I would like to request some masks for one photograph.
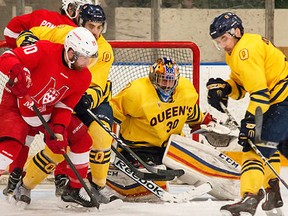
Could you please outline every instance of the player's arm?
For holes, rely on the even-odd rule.
[[[233,73],[231,73],[230,77],[231,78],[225,81],[231,86],[231,93],[228,95],[229,97],[234,99],[237,100],[244,98],[247,92],[246,91],[243,86],[234,81],[235,80],[237,80],[233,77]]]
[[[50,28],[45,26],[40,26],[31,28],[30,30],[33,34],[33,35],[37,37],[41,40],[47,40],[54,43],[64,44],[64,42],[65,38],[69,31],[75,28],[75,27],[67,25],[59,25],[54,28]]]
[[[37,47],[34,43],[34,45],[23,47],[17,48],[12,51],[8,51],[3,54],[0,59],[0,71],[8,76],[9,82],[6,84],[7,90],[11,92],[18,97],[22,97],[26,95],[32,83],[30,71],[33,71],[34,69],[39,63],[41,56],[42,56],[40,47]]]
[[[247,108],[247,112],[252,113],[250,114],[255,115],[255,111],[257,106],[261,107],[264,114],[269,108],[270,106],[270,93],[268,89],[266,77],[265,72],[265,70],[263,66],[264,64],[264,59],[258,58],[257,52],[253,54],[254,50],[253,49],[250,53],[250,58],[246,60],[241,62],[241,66],[240,71],[243,87],[250,95],[250,99],[249,104]]]
[[[90,68],[88,69],[91,71],[92,75],[92,79],[91,84],[89,88],[86,92],[90,95],[92,96],[94,103],[93,108],[97,107],[103,100],[110,100],[111,94],[111,83],[107,82],[108,77],[114,58],[113,51],[111,45],[102,39],[98,41],[99,49],[98,48],[99,54],[97,62],[97,63]]]
[[[11,19],[9,23],[7,25],[4,30],[4,36],[8,47],[12,48],[16,48],[16,39],[19,35],[21,31],[25,30],[29,30],[30,26],[30,23],[32,15],[30,14],[24,14],[26,15],[17,16]]]
[[[130,83],[125,88],[116,95],[112,97],[110,101],[109,102],[112,108],[113,112],[114,120],[119,124],[125,120],[128,116],[134,116],[130,114],[135,110],[134,104],[141,104],[141,103],[140,101],[139,103],[140,97],[139,100],[133,100],[138,97],[134,94],[133,96],[133,85],[132,87]],[[137,103],[133,102],[134,101],[138,101]]]

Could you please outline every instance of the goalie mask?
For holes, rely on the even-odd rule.
[[[79,12],[80,17],[79,24],[82,26],[84,26],[87,21],[89,21],[103,24],[103,29],[101,33],[105,33],[107,28],[107,26],[106,17],[103,9],[100,5],[86,4],[81,9],[80,14]]]
[[[66,58],[68,61],[67,63],[70,69],[73,69],[73,65],[77,60],[79,65],[84,64],[85,64],[90,67],[97,62],[98,52],[98,45],[95,38],[91,32],[85,28],[83,27],[77,27],[69,32],[66,37],[65,40],[64,45]],[[68,57],[68,52],[71,48],[74,51],[72,59]]]
[[[73,19],[77,17],[78,16],[80,7],[84,5],[85,4],[92,4],[92,1],[90,0],[62,0],[62,6],[61,8],[66,14],[70,19]],[[69,8],[70,6],[70,9],[74,12],[72,13],[74,14],[70,15],[68,10]]]
[[[155,88],[159,97],[161,101],[165,102],[169,102],[172,100],[172,96],[177,85],[178,85],[179,77],[180,75],[178,66],[173,60],[169,58],[163,57],[164,58],[157,59],[157,60],[150,68],[149,78],[151,82]]]

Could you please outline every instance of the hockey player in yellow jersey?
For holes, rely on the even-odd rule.
[[[113,109],[114,118],[116,122],[121,123],[120,128],[120,133],[125,142],[129,144],[137,151],[136,147],[143,148],[157,149],[154,156],[159,157],[158,160],[153,160],[156,164],[160,163],[169,138],[171,134],[181,134],[184,124],[187,123],[192,127],[201,123],[204,116],[197,103],[198,95],[192,83],[187,79],[180,76],[179,70],[177,64],[170,59],[165,57],[157,60],[150,70],[149,77],[140,78],[132,82],[123,90],[111,99],[111,105]]]
[[[263,124],[261,138],[263,140],[279,143],[278,148],[287,158],[287,152],[281,147],[283,143],[288,137],[288,78],[288,63],[283,53],[278,49],[268,40],[260,35],[256,34],[244,33],[244,30],[241,19],[234,13],[226,12],[216,17],[210,26],[210,35],[217,48],[225,50],[226,54],[226,62],[231,70],[229,79],[225,81],[220,78],[212,78],[207,82],[208,96],[208,103],[219,111],[223,112],[220,102],[227,106],[228,101],[228,97],[238,100],[244,97],[247,92],[250,96],[250,99],[245,116],[242,120],[238,139],[238,143],[243,146],[242,168],[241,172],[240,185],[242,200],[234,204],[222,206],[220,211],[228,215],[239,215],[242,213],[248,213],[253,216],[258,205],[265,195],[266,199],[262,205],[262,209],[268,213],[276,209],[278,215],[282,215],[281,210],[283,203],[280,193],[278,178],[249,145],[248,140],[254,141],[255,127],[255,111],[258,106],[262,108],[263,114]],[[280,171],[280,155],[275,146],[270,146],[263,144],[256,144],[261,153],[267,158],[272,167],[279,173]],[[260,188],[265,187],[265,192]]]
[[[109,193],[105,187],[108,169],[109,168],[112,139],[109,134],[104,131],[101,126],[100,126],[90,118],[86,111],[87,108],[91,108],[92,112],[97,115],[106,126],[111,127],[113,120],[113,114],[109,102],[111,95],[111,84],[108,78],[110,68],[114,60],[113,50],[110,44],[105,39],[101,33],[105,33],[107,26],[105,13],[100,5],[86,4],[80,9],[79,18],[79,25],[80,25],[88,29],[93,34],[97,41],[98,47],[98,59],[96,64],[94,64],[92,68],[89,68],[92,74],[92,80],[89,88],[74,109],[78,118],[88,127],[88,131],[93,141],[92,148],[90,152],[90,165],[91,173],[88,174],[88,178],[93,188],[94,188],[101,193],[103,200],[99,201],[105,203],[116,200],[120,200],[113,194]],[[24,41],[29,40],[29,36],[30,34],[37,37],[41,40],[48,40],[55,43],[64,43],[64,35],[75,27],[67,25],[61,25],[52,29],[45,27],[34,27],[28,32],[24,32],[23,37],[18,37],[17,42],[18,47]],[[68,180],[64,172],[66,166],[67,166],[65,161],[58,165],[54,173],[55,175],[56,195],[58,195],[62,192],[62,187],[66,185]]]
[[[149,164],[157,166],[164,166],[174,169],[184,168],[185,173],[182,178],[186,183],[197,186],[207,182],[211,183],[213,188],[211,192],[214,197],[221,199],[229,199],[239,197],[239,191],[235,197],[233,193],[235,187],[223,195],[223,190],[218,189],[223,187],[230,188],[230,182],[235,180],[239,182],[239,172],[225,172],[219,172],[219,167],[214,169],[217,158],[210,156],[209,152],[204,157],[205,146],[198,142],[194,142],[189,138],[181,136],[184,124],[187,124],[194,130],[202,125],[208,125],[214,122],[209,113],[203,114],[197,104],[198,94],[190,80],[181,76],[178,65],[171,59],[167,57],[157,59],[150,68],[149,77],[140,78],[131,82],[121,91],[111,99],[110,103],[113,109],[114,119],[120,126],[120,133],[119,137],[143,160]],[[127,201],[147,201],[154,202],[156,197],[148,193],[141,185],[137,184],[133,181],[129,181],[129,177],[125,178],[125,176],[116,170],[110,169],[107,184]],[[132,164],[141,169],[141,165],[128,153],[122,150],[122,153]],[[162,188],[166,189],[167,182],[157,182]],[[197,148],[202,148],[198,154],[192,148],[195,144]],[[211,161],[196,160],[202,157],[206,158],[210,157]],[[217,181],[222,182],[214,186],[213,181],[217,175]],[[180,139],[178,140],[172,140],[172,136]],[[229,185],[222,183],[227,180]],[[211,164],[215,163],[208,168],[207,164]],[[230,173],[228,177],[226,173]],[[197,154],[197,157],[192,157]]]

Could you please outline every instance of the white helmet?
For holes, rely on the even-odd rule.
[[[76,18],[79,13],[79,10],[82,5],[87,4],[93,4],[92,0],[62,0],[62,8],[65,12],[67,16],[71,19],[72,19]],[[74,12],[72,17],[71,15],[70,15],[68,11],[69,5],[72,6]]]
[[[79,57],[83,57],[93,59],[93,63],[97,61],[98,53],[98,45],[95,38],[91,32],[87,29],[83,27],[76,27],[76,28],[70,31],[66,36],[64,44],[66,59],[67,57],[69,69],[70,68],[72,68],[72,64],[76,62]],[[68,52],[71,48],[74,51],[74,55],[72,59],[72,60],[68,58]]]

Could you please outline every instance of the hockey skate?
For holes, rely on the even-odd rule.
[[[57,175],[56,175],[54,180],[55,186],[56,187],[55,190],[55,195],[56,197],[60,197],[63,193],[69,182],[69,178],[65,175],[61,174]]]
[[[220,210],[223,216],[239,216],[241,215],[254,216],[255,213],[258,205],[260,201],[264,198],[264,191],[261,189],[260,189],[257,195],[249,193],[245,193],[242,199],[238,202],[233,204],[229,204],[221,207]]]
[[[15,168],[10,174],[8,179],[8,183],[6,187],[6,188],[3,189],[3,195],[7,196],[8,197],[12,197],[17,184],[21,179],[22,177],[22,170],[19,168]]]
[[[272,179],[270,179],[268,183],[269,183],[270,187],[265,189],[266,193],[266,198],[263,204],[262,205],[262,210],[265,211],[266,215],[269,216],[282,216],[284,215],[281,209],[282,205],[283,207],[283,201],[280,192],[279,184],[279,180],[276,178]]]
[[[58,206],[61,208],[79,208],[83,207],[90,208],[95,207],[91,201],[91,199],[84,189],[85,188],[72,188],[69,186],[67,186],[61,195],[61,201]]]
[[[17,184],[15,189],[13,193],[13,197],[15,201],[15,204],[20,207],[24,209],[28,205],[30,204],[31,200],[31,190],[26,188],[23,184],[22,180],[21,182],[20,180]]]
[[[114,208],[119,208],[123,205],[123,201],[109,190],[108,188],[104,187],[100,187],[94,183],[92,182],[90,182],[91,187],[91,191],[96,195],[95,197],[98,202],[104,204],[108,204]],[[114,204],[112,205],[110,205],[110,204]]]

